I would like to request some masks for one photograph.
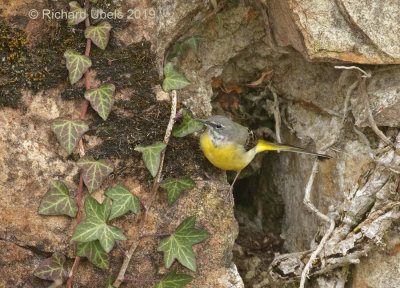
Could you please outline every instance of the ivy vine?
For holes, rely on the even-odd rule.
[[[86,156],[82,137],[89,129],[89,123],[84,119],[89,104],[105,122],[106,121],[114,103],[115,85],[106,82],[98,87],[91,87],[88,72],[92,65],[90,54],[91,42],[102,50],[106,49],[110,36],[111,24],[104,21],[93,27],[90,23],[89,14],[90,2],[97,2],[86,0],[83,8],[75,1],[69,2],[70,10],[75,16],[68,20],[68,25],[76,25],[84,21],[86,28],[83,35],[87,38],[86,49],[83,55],[74,50],[66,50],[64,55],[71,85],[75,84],[84,76],[85,86],[84,101],[79,119],[58,118],[53,120],[50,126],[61,146],[69,155],[79,147],[80,160],[75,163],[80,169],[80,181],[76,199],[70,196],[68,187],[60,181],[51,181],[49,189],[42,199],[38,210],[39,214],[51,216],[64,215],[78,219],[71,239],[76,242],[75,259],[72,268],[66,267],[66,259],[62,253],[56,252],[49,258],[42,261],[33,274],[42,279],[54,281],[61,284],[67,281],[67,287],[71,287],[74,273],[78,265],[81,257],[85,257],[96,266],[103,269],[110,269],[109,253],[115,245],[115,241],[128,240],[120,228],[109,224],[109,222],[127,213],[134,213],[141,218],[139,229],[143,227],[147,214],[139,215],[140,199],[121,184],[108,189],[105,193],[106,198],[101,204],[89,195],[99,189],[106,178],[114,170],[112,161],[105,159],[96,160]],[[159,186],[168,192],[168,205],[174,204],[179,198],[182,192],[195,188],[195,182],[187,175],[177,179],[167,179],[159,184],[162,171],[164,153],[167,148],[171,131],[174,137],[182,137],[201,129],[203,124],[193,119],[189,111],[183,110],[183,122],[172,130],[175,121],[176,107],[176,90],[181,89],[191,84],[171,63],[165,63],[163,89],[173,93],[171,119],[163,142],[155,142],[148,146],[137,145],[135,150],[141,153],[144,162],[151,175],[154,177],[153,196]],[[208,232],[195,228],[195,215],[183,220],[174,232],[160,242],[156,251],[163,252],[165,265],[168,270],[175,260],[195,272],[197,268],[196,259],[192,246],[210,237]],[[178,274],[173,269],[161,280],[157,281],[156,288],[175,288],[182,287],[192,281],[193,277],[185,274]],[[197,50],[202,37],[195,36],[176,43],[168,59],[182,55],[187,47]],[[104,283],[108,287],[119,287],[122,281],[131,281],[124,276],[129,260],[137,247],[133,246],[128,251],[129,256],[125,259],[118,276],[114,282]],[[84,208],[86,217],[82,220],[80,214],[84,185],[89,193],[84,199]]]

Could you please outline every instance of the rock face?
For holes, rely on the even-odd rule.
[[[109,46],[104,52],[92,48],[93,68],[90,75],[93,86],[108,81],[116,84],[116,101],[108,121],[104,122],[90,109],[87,116],[91,129],[83,138],[90,156],[112,159],[117,169],[92,196],[102,202],[106,188],[122,183],[147,203],[152,179],[134,149],[136,145],[163,139],[169,115],[169,105],[158,84],[167,55],[176,41],[195,35],[204,37],[197,52],[190,49],[172,61],[193,85],[177,92],[180,102],[200,117],[218,113],[224,113],[257,130],[260,136],[273,121],[272,90],[277,94],[282,122],[282,141],[313,150],[332,144],[327,151],[334,159],[318,163],[319,170],[312,186],[311,201],[323,213],[335,220],[336,227],[325,248],[326,262],[316,261],[312,272],[327,273],[311,279],[311,287],[343,287],[346,280],[350,287],[399,287],[398,277],[385,277],[385,267],[398,267],[398,232],[386,233],[399,216],[397,202],[399,156],[383,143],[370,128],[359,71],[334,69],[334,64],[399,64],[399,8],[396,1],[327,1],[305,0],[265,1],[238,1],[237,5],[223,1],[215,9],[209,1],[99,1],[97,8],[104,11],[138,9],[144,16],[145,9],[154,9],[156,17],[131,21],[127,19],[110,20],[114,28]],[[0,204],[0,256],[0,287],[46,287],[50,284],[34,277],[32,271],[55,251],[67,255],[67,267],[73,266],[74,248],[70,240],[76,222],[65,217],[39,216],[37,212],[41,197],[46,193],[51,180],[64,181],[75,196],[77,189],[79,171],[75,163],[77,154],[69,157],[60,147],[49,127],[50,120],[61,116],[78,119],[82,103],[83,81],[72,87],[67,83],[62,54],[67,47],[82,50],[85,40],[78,31],[71,33],[63,20],[48,21],[26,17],[30,9],[67,9],[66,4],[50,1],[0,2],[0,29],[6,37],[0,39],[0,105]],[[185,191],[177,203],[167,208],[165,191],[160,191],[143,231],[137,231],[134,214],[129,214],[111,223],[120,227],[130,240],[139,233],[170,233],[185,217],[197,215],[196,227],[210,232],[213,236],[194,247],[199,272],[192,273],[175,263],[172,267],[196,277],[188,287],[244,287],[242,276],[249,287],[271,287],[298,280],[310,250],[316,247],[328,227],[306,209],[303,202],[305,188],[315,159],[305,155],[283,153],[261,156],[243,173],[247,194],[236,199],[236,215],[245,232],[264,236],[270,232],[283,239],[281,250],[266,251],[272,255],[280,251],[269,268],[256,253],[265,254],[261,248],[238,266],[249,268],[240,276],[232,258],[232,251],[238,230],[224,174],[209,164],[202,155],[196,137],[173,138],[166,155],[165,178],[191,175],[198,185],[192,191]],[[367,79],[367,97],[375,122],[393,142],[399,139],[399,68],[380,66],[367,66],[372,77]],[[143,279],[160,279],[166,274],[162,254],[155,252],[160,239],[143,239],[125,275]],[[111,254],[110,270],[105,272],[82,260],[74,277],[75,287],[102,287],[109,276],[117,274],[123,259],[122,253],[115,248]],[[212,76],[245,88],[238,97],[239,105],[232,111],[225,111],[213,94]],[[265,71],[273,71],[269,79],[273,87],[262,84],[252,89],[244,84],[255,81]],[[250,203],[251,209],[243,209],[242,200]],[[125,250],[132,243],[121,243]]]
[[[6,88],[1,90],[2,106],[0,110],[0,193],[3,199],[0,205],[0,254],[5,257],[0,263],[0,287],[49,287],[49,283],[34,276],[33,272],[43,259],[50,257],[55,252],[60,252],[67,256],[66,265],[70,270],[74,259],[74,246],[70,239],[77,222],[63,216],[41,216],[37,212],[41,199],[48,189],[52,179],[62,181],[69,187],[71,195],[76,197],[79,172],[76,163],[77,150],[69,157],[58,143],[50,127],[50,122],[59,116],[78,119],[83,101],[83,80],[73,87],[68,84],[62,55],[65,43],[80,51],[85,42],[85,38],[75,39],[76,33],[66,31],[66,21],[49,21],[28,19],[25,4],[32,9],[68,9],[65,4],[53,3],[48,8],[46,3],[35,3],[13,3],[11,11],[5,2],[0,5],[1,26],[11,34],[5,34],[0,51],[0,60],[8,73],[0,74]],[[108,121],[102,121],[91,108],[86,116],[91,128],[83,138],[87,154],[96,158],[110,158],[115,164],[114,172],[92,196],[101,202],[105,199],[105,190],[120,183],[137,195],[144,204],[149,200],[152,179],[141,161],[141,154],[133,151],[136,145],[163,139],[169,116],[170,104],[166,101],[157,102],[155,92],[160,91],[156,63],[163,55],[156,56],[151,49],[155,49],[156,31],[153,18],[148,21],[141,19],[140,24],[125,20],[111,21],[115,32],[104,55],[96,48],[92,48],[93,68],[90,74],[92,87],[108,80],[116,85],[116,101]],[[196,227],[209,232],[212,236],[204,242],[193,247],[197,258],[197,272],[193,273],[176,263],[171,267],[181,273],[193,274],[192,287],[243,287],[243,283],[232,260],[232,247],[239,231],[233,215],[232,201],[223,174],[207,164],[201,154],[197,138],[189,137],[183,139],[171,139],[172,150],[167,152],[164,177],[179,177],[190,175],[198,183],[197,188],[185,192],[175,204],[167,207],[166,194],[161,188],[143,229],[139,232],[135,224],[136,215],[129,214],[111,224],[121,228],[129,240],[139,233],[171,233],[188,216],[196,216]],[[147,238],[142,241],[128,268],[126,276],[141,279],[161,279],[167,274],[162,253],[157,252],[158,238]],[[111,252],[110,270],[104,271],[93,266],[86,260],[82,258],[73,280],[73,287],[103,287],[110,275],[116,275],[124,257],[117,248]],[[20,80],[22,87],[11,84],[18,69],[24,69],[23,74],[35,73],[32,67],[48,60],[42,55],[55,56],[56,61],[44,71],[46,78],[31,89],[21,89],[29,82],[23,75]],[[151,9],[158,8],[151,2],[123,5],[118,1],[98,4],[97,9],[137,9],[143,15]],[[21,47],[13,47],[13,38],[23,34],[14,31],[28,31],[26,42],[20,40]],[[52,42],[53,37],[67,37],[52,46],[46,45]],[[11,48],[21,51],[14,55],[15,60],[6,58],[12,54]],[[132,241],[121,242],[123,249],[128,250]],[[53,73],[59,67],[62,72],[59,79]],[[189,10],[178,9],[184,16]],[[10,105],[10,98],[15,97],[16,101]],[[206,179],[205,173],[214,177]],[[84,197],[89,196],[85,190]]]
[[[369,102],[377,125],[381,126],[398,127],[399,125],[398,117],[399,107],[398,96],[400,92],[400,89],[398,85],[398,80],[400,76],[400,72],[397,68],[390,71],[383,71],[372,78],[368,85],[367,90],[369,97]],[[368,125],[367,117],[360,89],[358,89],[354,92],[358,95],[351,99],[351,103],[356,122],[356,125],[364,127]]]
[[[356,265],[353,273],[354,277],[351,281],[351,287],[396,287],[398,284],[398,279],[394,276],[398,270],[400,261],[398,251],[399,236],[398,231],[388,233],[385,247],[381,247],[379,248],[362,261],[360,265]],[[379,266],[375,264],[379,262]]]
[[[310,60],[337,60],[365,64],[399,64],[398,46],[400,41],[396,19],[400,14],[397,1],[387,1],[384,6],[378,1],[348,1],[344,0],[336,1],[300,0],[277,1],[267,1],[270,13],[274,36],[280,46],[292,46]]]

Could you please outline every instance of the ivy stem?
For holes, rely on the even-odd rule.
[[[148,212],[151,208],[155,194],[159,188],[165,153],[165,149],[161,154],[160,164],[158,172],[154,180],[154,184],[152,190],[149,202],[147,208],[144,212],[144,214],[138,214],[137,220],[138,226],[138,231],[142,231],[147,219]],[[131,259],[137,248],[141,239],[142,239],[138,233],[131,245],[119,271],[117,278],[113,284],[113,287],[118,288],[124,280],[124,276],[129,264]],[[166,131],[164,139],[164,143],[168,145],[169,141],[175,121],[176,114],[177,100],[177,94],[174,89],[171,94],[171,113],[169,122]]]
[[[151,237],[162,237],[171,236],[171,233],[163,233],[157,234],[157,233],[155,234],[141,234],[140,236],[141,240],[142,238]]]
[[[82,174],[80,174],[80,180],[78,188],[77,201],[78,207],[77,220],[76,224],[79,224],[81,221],[81,210],[82,194],[84,185],[83,178]],[[79,264],[80,256],[76,256],[73,265],[69,274],[66,286],[67,288],[71,288],[73,275]],[[85,119],[86,113],[88,108],[89,102],[88,100],[85,100],[82,107],[81,112],[80,119]],[[80,158],[85,157],[85,150],[82,137],[79,141],[79,150]],[[84,73],[85,81],[85,89],[88,90],[90,89],[90,83],[89,70]],[[85,52],[85,56],[89,57],[91,48],[91,40],[87,39],[86,47]],[[89,12],[90,0],[85,0],[84,9]],[[88,15],[85,20],[85,26],[88,27],[90,26],[90,20]]]
[[[115,241],[116,245],[120,250],[122,254],[126,257],[127,257],[127,251],[125,251],[123,247],[119,241]]]

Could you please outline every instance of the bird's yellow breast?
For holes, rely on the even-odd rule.
[[[200,145],[203,152],[207,159],[215,166],[221,169],[226,170],[230,170],[239,171],[246,167],[251,161],[254,157],[255,153],[248,153],[251,151],[246,151],[242,145],[228,144],[217,146],[215,146],[211,140],[208,132],[205,132],[200,139]]]

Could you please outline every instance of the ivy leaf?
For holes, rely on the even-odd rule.
[[[158,246],[157,251],[163,251],[164,255],[165,267],[168,269],[176,259],[184,266],[188,268],[193,271],[196,271],[196,261],[192,245],[199,243],[210,236],[208,232],[194,228],[196,218],[197,217],[193,216],[186,219],[181,223],[173,234],[167,238],[163,240]]]
[[[67,186],[61,182],[57,181],[51,181],[52,186],[45,195],[42,199],[38,212],[39,214],[46,215],[66,215],[71,217],[75,217],[78,209],[77,204],[74,200],[69,197],[69,192]]]
[[[168,179],[161,183],[160,186],[168,191],[168,204],[170,205],[174,203],[179,197],[182,191],[185,190],[189,190],[195,187],[195,182],[188,176],[187,176],[177,179]]]
[[[114,245],[115,240],[126,240],[126,238],[119,228],[105,224],[110,214],[111,208],[109,197],[105,199],[101,205],[95,199],[91,197],[87,197],[85,201],[85,206],[86,218],[77,225],[72,237],[72,241],[83,242],[88,242],[96,240],[99,240],[101,246],[104,250],[107,253],[111,251]]]
[[[105,195],[111,198],[113,202],[110,215],[109,220],[116,218],[128,212],[129,210],[136,214],[139,207],[139,199],[134,195],[125,187],[121,185],[118,185],[105,192]]]
[[[174,270],[169,273],[168,273],[164,279],[155,286],[155,288],[179,288],[184,286],[189,283],[193,280],[193,277],[189,275],[183,274],[178,274],[177,275],[176,270]]]
[[[169,59],[167,60],[174,59],[172,58],[178,57],[183,54],[185,50],[183,45],[182,42],[177,41],[174,45],[172,50],[169,54],[167,58]]]
[[[64,266],[66,260],[64,255],[60,253],[56,252],[58,253],[54,253],[51,257],[44,260],[40,263],[39,267],[35,270],[34,275],[39,278],[46,280],[50,280],[55,281],[61,279],[63,283],[67,278],[68,277],[68,273]]]
[[[67,151],[68,155],[71,154],[78,143],[83,134],[87,132],[89,128],[88,124],[84,121],[80,119],[76,120],[69,120],[61,118],[56,118],[58,119],[53,120],[51,124],[51,130],[55,133],[58,140],[61,146]]]
[[[87,17],[87,11],[78,4],[78,2],[74,1],[70,2],[69,3],[70,8],[70,12],[68,19],[68,25],[76,25],[80,23],[86,19]],[[70,14],[71,15],[73,16],[70,17]]]
[[[64,57],[66,58],[66,66],[69,72],[69,76],[71,85],[72,85],[79,81],[82,77],[85,72],[91,67],[92,63],[90,58],[86,56],[80,54],[74,50],[68,50],[64,53]]]
[[[191,84],[191,82],[187,80],[184,76],[175,70],[172,64],[170,62],[166,64],[164,68],[164,72],[165,78],[163,82],[163,87],[164,91],[174,90],[181,89]]]
[[[102,183],[106,178],[113,170],[113,165],[111,161],[106,159],[107,160],[102,160],[96,161],[91,157],[85,157],[78,160],[77,164],[82,170],[82,175],[84,182],[88,189],[90,194],[91,193],[100,187]]]
[[[96,46],[103,50],[105,49],[108,43],[110,34],[110,31],[112,27],[110,23],[109,23],[105,21],[103,22],[102,22],[96,26],[91,26],[87,27],[84,33],[85,37],[91,39]]]
[[[143,155],[143,159],[146,166],[150,172],[153,177],[155,177],[158,171],[160,164],[161,152],[166,148],[166,144],[162,142],[156,142],[149,146],[144,146],[138,145],[134,150],[142,153]]]
[[[174,127],[172,134],[175,137],[182,137],[187,136],[187,135],[198,131],[202,129],[203,127],[203,123],[192,118],[192,116],[191,112],[186,109],[183,109],[183,122],[178,126]]]
[[[101,246],[99,240],[94,240],[96,241],[92,241],[84,243],[78,243],[76,253],[79,256],[88,258],[89,261],[95,265],[100,268],[107,269],[109,269],[109,259],[108,255]]]
[[[199,46],[199,44],[203,39],[204,38],[199,35],[197,35],[186,39],[184,42],[184,44],[186,44],[190,46],[194,51],[197,51]]]
[[[107,120],[109,114],[114,103],[114,98],[115,86],[112,84],[105,84],[98,87],[100,88],[90,89],[85,92],[84,96],[90,103],[93,108],[99,115],[103,120]]]

